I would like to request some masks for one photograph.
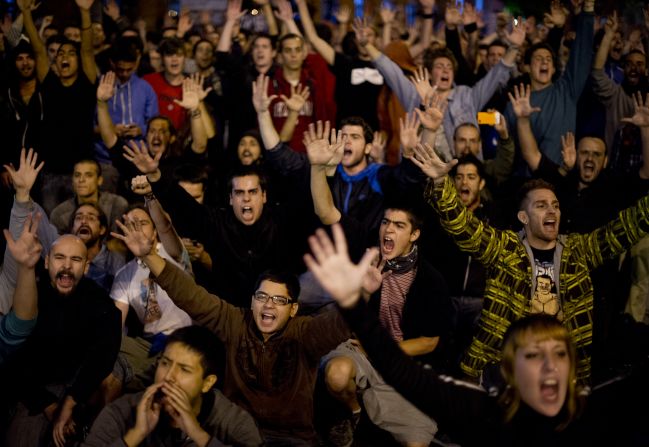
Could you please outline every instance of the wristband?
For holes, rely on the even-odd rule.
[[[464,25],[464,31],[470,34],[478,30],[477,24],[474,22],[475,23],[470,23],[466,25]]]
[[[201,116],[201,112],[200,109],[197,109],[191,112],[191,118],[196,118]]]
[[[151,201],[153,201],[157,200],[153,192],[151,192],[144,195],[145,203],[145,204]]]

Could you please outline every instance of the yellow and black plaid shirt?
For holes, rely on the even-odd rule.
[[[533,263],[524,238],[512,231],[502,231],[491,227],[474,216],[459,200],[453,183],[448,176],[444,182],[437,185],[430,181],[424,196],[440,217],[441,225],[454,239],[460,249],[472,255],[487,268],[483,309],[477,331],[461,365],[463,371],[470,376],[477,378],[488,363],[499,361],[504,334],[511,323],[529,313],[533,282]],[[590,379],[590,368],[593,321],[593,291],[590,271],[599,266],[606,260],[620,254],[633,245],[649,231],[649,196],[645,196],[634,206],[620,212],[617,218],[588,234],[571,234],[559,237],[557,248],[560,252],[560,265],[555,267],[559,273],[558,290],[564,314],[563,324],[567,327],[577,348],[577,378],[586,382]]]

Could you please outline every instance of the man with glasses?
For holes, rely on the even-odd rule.
[[[351,335],[337,311],[313,317],[297,316],[300,287],[296,276],[279,271],[266,271],[258,277],[250,308],[238,308],[196,285],[191,277],[159,256],[153,249],[153,245],[136,225],[122,225],[123,235],[118,236],[149,269],[156,283],[164,289],[175,304],[189,314],[193,321],[213,331],[225,345],[227,358],[223,391],[226,396],[252,414],[259,424],[267,446],[280,445],[305,446],[314,445],[316,440],[313,424],[313,393],[316,377],[316,368],[321,357]]]
[[[103,210],[101,203],[88,202],[75,205],[67,215],[67,224],[61,234],[72,234],[78,237],[86,246],[87,252],[88,268],[84,275],[96,283],[108,293],[110,290],[116,273],[126,262],[123,254],[109,250],[105,242],[105,237],[109,227],[106,215]],[[37,153],[22,149],[19,169],[10,171],[13,183],[16,187],[16,192],[11,214],[11,220],[10,225],[20,228],[32,213],[40,213],[42,217],[38,230],[39,239],[43,245],[43,257],[47,256],[50,247],[59,236],[59,232],[54,224],[48,220],[45,212],[42,207],[31,199],[30,194],[39,171],[36,166]],[[0,313],[7,310],[7,299],[2,299],[0,305]],[[75,174],[78,167],[85,164],[94,172],[91,162],[82,162],[75,165]]]

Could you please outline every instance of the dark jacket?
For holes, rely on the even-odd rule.
[[[343,310],[343,315],[360,340],[376,368],[386,381],[407,399],[439,424],[440,430],[449,435],[452,441],[467,447],[474,446],[567,447],[579,445],[587,446],[602,445],[643,445],[636,438],[633,444],[627,442],[638,430],[636,416],[631,423],[624,418],[638,409],[626,412],[619,410],[626,406],[629,389],[621,383],[595,392],[588,397],[584,412],[562,432],[555,429],[562,422],[561,417],[548,417],[541,415],[523,403],[511,422],[505,423],[503,407],[498,403],[498,396],[489,395],[481,388],[469,383],[459,381],[447,376],[441,376],[421,367],[403,353],[363,303],[359,303],[354,309]],[[637,397],[639,403],[646,395],[646,385]],[[643,409],[640,416],[646,418],[647,409]],[[645,378],[639,377],[639,383],[644,382]],[[629,435],[629,428],[636,431]]]
[[[339,164],[334,175],[328,179],[335,207],[340,211],[343,216],[349,216],[355,219],[364,227],[377,230],[383,214],[385,202],[393,198],[401,197],[409,192],[419,197],[424,178],[420,170],[408,159],[404,159],[398,166],[371,163],[360,173],[350,177]],[[268,166],[284,175],[293,177],[297,185],[304,185],[310,174],[310,165],[306,155],[294,152],[284,142],[266,152],[266,162]],[[306,189],[302,194],[310,194],[310,190]]]
[[[39,312],[37,324],[24,346],[9,363],[12,380],[12,388],[18,392],[18,398],[23,401],[32,413],[39,413],[48,405],[58,401],[57,397],[46,390],[45,386],[52,383],[69,384],[67,392],[78,403],[85,403],[112,370],[121,343],[121,314],[105,291],[93,281],[84,277],[71,295],[61,296],[51,284],[47,274],[38,283],[38,300]]]

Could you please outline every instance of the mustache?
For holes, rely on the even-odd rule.
[[[56,273],[56,278],[59,279],[65,275],[74,277],[72,270],[68,269],[63,269]]]

